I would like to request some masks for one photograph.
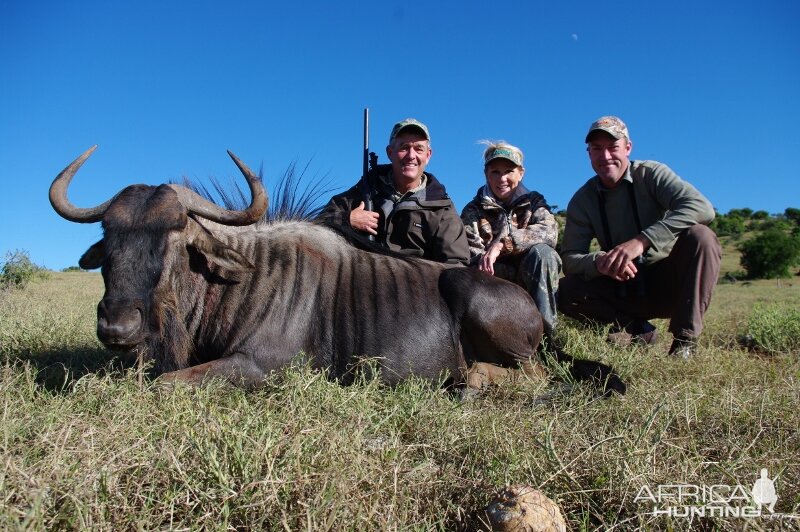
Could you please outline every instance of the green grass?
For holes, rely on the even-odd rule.
[[[756,305],[751,314],[745,339],[751,347],[768,353],[793,352],[800,352],[800,309],[796,305],[771,303],[766,305]]]
[[[752,486],[762,467],[768,468],[779,496],[776,512],[800,514],[800,360],[796,349],[769,355],[743,349],[735,339],[747,331],[755,305],[785,304],[796,309],[800,300],[800,282],[765,281],[719,285],[697,356],[686,362],[664,356],[669,344],[665,320],[656,320],[661,337],[655,347],[619,349],[604,343],[604,329],[586,330],[566,320],[560,334],[569,352],[613,364],[629,384],[629,395],[599,401],[586,388],[542,402],[543,383],[525,382],[496,387],[469,402],[415,380],[391,389],[369,379],[345,388],[300,365],[272,377],[264,388],[253,393],[213,385],[198,389],[161,387],[138,378],[136,368],[122,365],[94,337],[95,307],[102,293],[102,280],[97,273],[57,273],[22,290],[0,292],[0,530],[298,530],[484,530],[482,511],[496,491],[508,484],[525,483],[539,488],[559,504],[572,530],[701,529],[738,530],[746,525],[774,529],[780,521],[709,518],[692,521],[653,516],[632,500],[643,485],[692,483]],[[797,528],[799,521],[783,521],[783,526]]]

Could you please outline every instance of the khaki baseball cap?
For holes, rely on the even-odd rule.
[[[508,160],[518,166],[523,166],[523,161],[522,154],[505,147],[497,147],[485,153],[484,161],[484,165],[486,165],[491,161],[495,159],[502,158]]]
[[[413,118],[407,118],[396,123],[393,128],[390,135],[389,142],[391,143],[395,137],[399,135],[401,131],[407,128],[413,128],[421,131],[430,143],[431,138],[427,126],[421,122]]]
[[[615,116],[604,116],[592,123],[586,136],[585,141],[587,144],[589,141],[589,136],[595,131],[603,131],[609,134],[617,140],[624,137],[630,141],[630,136],[626,124],[619,118]]]

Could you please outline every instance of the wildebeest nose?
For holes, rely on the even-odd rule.
[[[142,329],[142,311],[133,301],[104,299],[98,304],[97,331],[98,339],[108,347],[122,349],[132,347],[140,342]]]

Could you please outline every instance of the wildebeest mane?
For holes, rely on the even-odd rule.
[[[413,260],[417,257],[393,251],[371,240],[365,235],[351,228],[331,224],[319,216],[330,194],[335,191],[329,184],[330,179],[328,174],[309,180],[305,179],[309,163],[298,173],[296,162],[292,162],[287,168],[283,175],[273,188],[269,208],[259,223],[265,224],[280,221],[312,221],[335,231],[356,248],[370,252],[394,257],[403,260]],[[244,191],[236,179],[230,178],[230,184],[225,185],[213,175],[210,179],[212,191],[203,184],[184,177],[181,184],[193,190],[208,200],[223,205],[226,209],[239,210],[250,204],[249,192]],[[257,174],[263,183],[263,163]]]
[[[280,221],[311,221],[319,215],[328,197],[334,190],[330,185],[331,178],[328,173],[309,180],[305,178],[310,162],[298,172],[296,162],[292,162],[272,189],[269,208],[258,223],[268,223]],[[209,178],[213,192],[203,184],[184,177],[180,184],[189,188],[208,200],[220,204],[229,210],[241,210],[250,204],[250,195],[248,191],[244,191],[236,178],[230,178],[230,183],[226,185],[214,176]],[[256,174],[263,181],[263,163]]]

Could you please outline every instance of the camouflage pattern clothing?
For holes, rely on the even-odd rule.
[[[543,196],[537,192],[529,190],[519,183],[508,204],[502,204],[493,195],[488,185],[481,186],[473,200],[463,208],[461,216],[466,231],[470,254],[470,265],[476,266],[486,250],[497,241],[503,242],[503,248],[495,264],[495,275],[523,286],[530,293],[542,315],[546,333],[551,336],[556,324],[556,294],[561,267],[561,260],[555,249],[558,236],[558,224]]]

